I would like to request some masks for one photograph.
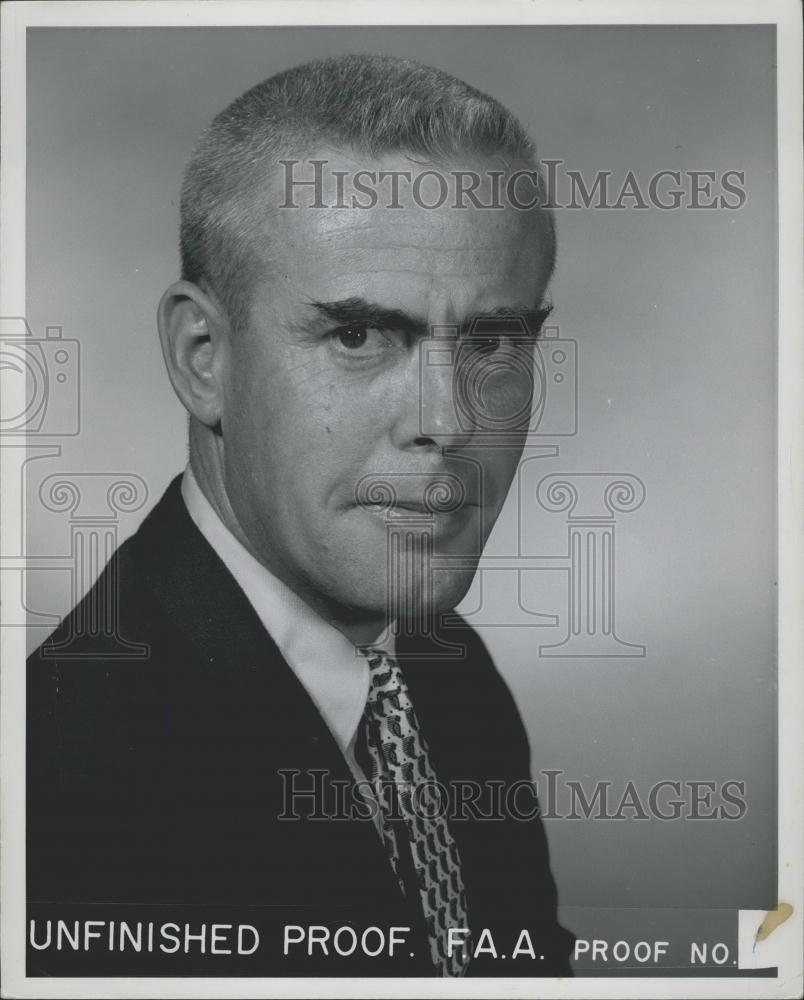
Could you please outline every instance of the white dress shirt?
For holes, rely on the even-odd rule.
[[[252,556],[223,523],[202,492],[188,464],[180,488],[190,517],[240,586],[285,659],[315,704],[344,755],[356,779],[362,781],[366,778],[354,757],[354,746],[369,692],[369,667],[366,659],[346,636],[322,618],[282,582]],[[382,647],[392,654],[391,644],[384,642]]]

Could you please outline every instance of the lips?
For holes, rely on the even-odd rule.
[[[448,505],[440,505],[435,503],[429,504],[423,502],[412,500],[398,500],[392,504],[392,509],[399,509],[416,513],[427,514],[427,515],[443,513],[454,513],[470,505],[463,501]]]
[[[464,502],[459,505],[446,509],[428,506],[418,501],[400,501],[392,504],[357,504],[358,507],[388,523],[392,523],[396,520],[420,519],[422,523],[429,523],[445,527],[449,523],[456,525],[464,523],[469,511],[477,509],[477,505]]]
[[[412,542],[410,536],[429,535],[435,544],[446,544],[452,539],[464,536],[465,532],[478,523],[471,512],[477,513],[477,505],[463,502],[460,506],[447,510],[434,509],[417,500],[401,500],[392,504],[356,505],[365,512],[381,532],[401,533],[408,540],[402,543],[402,547],[412,558],[421,558],[415,554],[420,551],[416,544]]]
[[[373,475],[365,477],[357,485],[355,493],[355,504],[372,512],[397,512],[431,516],[455,513],[466,508],[480,506],[472,497],[467,496],[466,486],[460,478],[449,473],[425,474],[406,473],[386,476]]]
[[[359,502],[355,505],[374,512],[387,512],[396,510],[425,515],[453,514],[465,509],[477,507],[478,504],[470,502],[463,498],[459,498],[451,502],[440,502],[434,501],[426,502],[416,499],[394,499],[390,501],[371,503],[373,502]]]

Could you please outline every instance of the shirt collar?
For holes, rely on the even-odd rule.
[[[346,750],[354,737],[365,707],[369,688],[369,670],[367,660],[349,639],[315,612],[290,589],[252,556],[224,524],[204,495],[188,464],[182,480],[181,492],[190,517],[238,583],[287,662],[314,702],[342,750]],[[384,642],[382,647],[393,655],[393,642]]]

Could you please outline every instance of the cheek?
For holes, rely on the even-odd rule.
[[[248,400],[243,400],[242,413],[243,423],[237,428],[240,471],[246,464],[257,496],[273,498],[274,514],[286,518],[305,521],[309,524],[328,518],[334,509],[350,505],[354,499],[357,485],[368,467],[382,431],[379,419],[367,417],[361,408],[344,396],[324,389],[319,397],[299,398],[292,393],[285,393],[277,405],[268,406],[257,401],[248,409]]]

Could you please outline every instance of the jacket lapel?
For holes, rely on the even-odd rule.
[[[212,690],[225,690],[246,731],[237,735],[250,754],[263,754],[268,772],[275,774],[277,769],[300,769],[299,786],[311,787],[310,772],[323,771],[332,781],[349,783],[354,779],[336,741],[307,692],[281,654],[240,587],[190,518],[180,493],[180,477],[175,479],[132,541],[147,584],[172,621],[197,655],[197,669],[213,683]],[[359,857],[366,879],[380,893],[392,898],[400,895],[383,846],[370,819],[333,824],[317,822],[318,829],[330,826],[334,838]],[[255,794],[269,794],[269,788],[264,785]]]

